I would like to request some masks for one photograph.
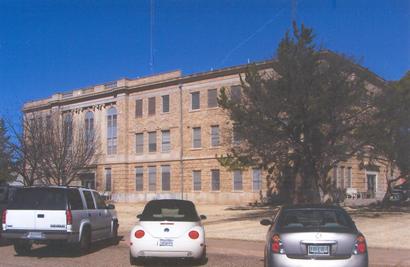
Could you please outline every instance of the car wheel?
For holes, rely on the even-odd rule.
[[[87,229],[84,229],[81,235],[81,238],[79,244],[79,251],[82,255],[86,254],[90,251],[91,245],[91,232],[89,228],[85,228]]]
[[[18,255],[27,255],[31,250],[32,244],[30,242],[26,241],[18,241],[14,243],[14,247],[15,251]]]
[[[114,221],[113,226],[111,241],[112,244],[114,245],[118,245],[119,243],[118,234],[118,230],[119,226],[117,221]]]

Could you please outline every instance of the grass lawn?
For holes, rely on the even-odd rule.
[[[267,228],[259,224],[260,219],[265,218],[270,218],[274,213],[277,208],[267,207],[236,207],[225,205],[197,205],[198,212],[207,216],[207,218],[204,222],[207,237],[218,238],[264,241]],[[405,249],[410,249],[410,208],[404,209],[387,209],[387,210],[363,208],[345,208],[352,216],[352,217],[360,231],[365,235],[369,247],[392,249],[396,248]],[[144,206],[144,203],[115,203],[120,223],[120,232],[127,235],[131,229],[137,222],[136,215],[141,213]]]

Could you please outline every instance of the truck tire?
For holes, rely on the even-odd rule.
[[[87,227],[83,229],[80,240],[78,248],[79,248],[79,252],[81,255],[85,255],[86,254],[90,251],[91,247],[91,231],[89,227]]]
[[[26,255],[30,253],[32,245],[29,241],[21,240],[14,242],[14,246],[15,252],[19,255]]]

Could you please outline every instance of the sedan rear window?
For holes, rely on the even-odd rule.
[[[17,190],[14,195],[9,205],[8,209],[21,210],[65,210],[67,206],[66,195],[66,191],[58,188],[23,188]]]
[[[142,221],[187,221],[194,222],[199,221],[199,218],[193,203],[188,201],[179,201],[171,200],[163,201],[159,200],[149,202],[145,207],[140,219]]]
[[[354,226],[351,220],[347,214],[339,210],[333,209],[292,209],[288,210],[284,210],[279,219],[279,227],[284,230],[288,229],[305,231],[313,228],[317,229],[318,228],[325,231],[327,229],[331,230],[340,229],[354,229]]]

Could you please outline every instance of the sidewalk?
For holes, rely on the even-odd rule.
[[[256,241],[228,240],[230,239],[218,239],[209,238],[207,241],[207,251],[214,254],[235,255],[250,255],[259,257],[263,258],[264,242]],[[392,250],[373,248],[369,248],[369,267],[410,267],[410,250],[400,250],[396,249]]]

